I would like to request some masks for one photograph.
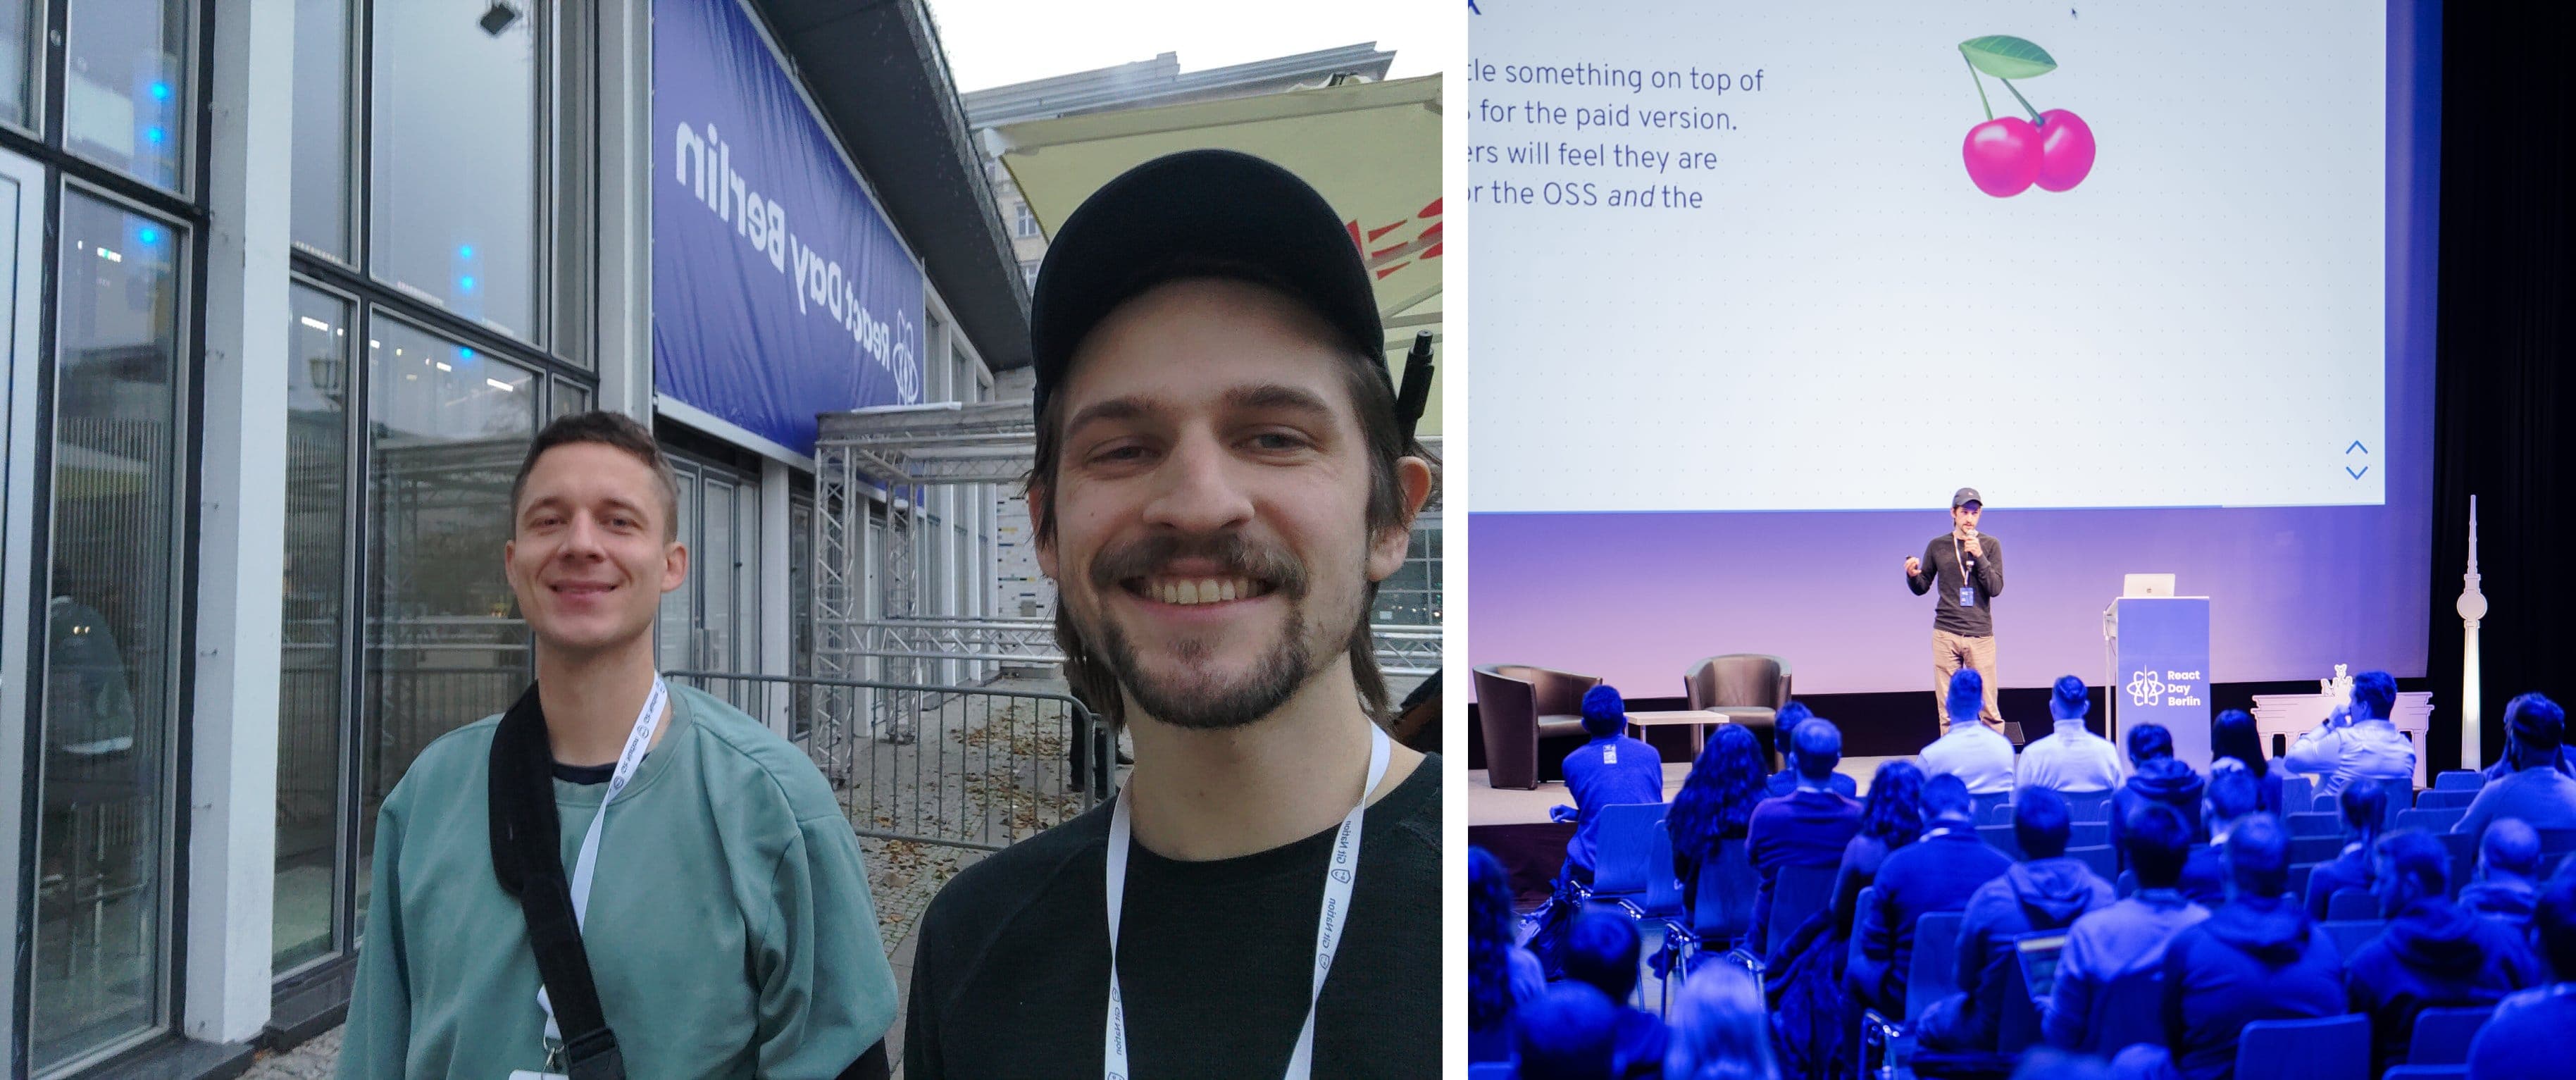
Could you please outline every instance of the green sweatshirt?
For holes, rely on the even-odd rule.
[[[614,805],[600,844],[583,937],[602,1007],[632,1078],[834,1077],[889,1031],[898,1002],[855,836],[818,771],[800,751],[740,711],[700,691],[674,687],[667,729]],[[520,906],[495,880],[488,823],[489,758],[497,716],[444,735],[424,751],[383,804],[376,833],[371,899],[340,1064],[342,1078],[501,1078],[545,1065],[538,977]],[[606,786],[555,782],[566,876]]]

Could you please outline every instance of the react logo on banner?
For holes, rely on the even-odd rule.
[[[714,125],[675,124],[672,162],[676,181],[691,191],[708,212],[731,224],[736,235],[790,281],[799,314],[826,315],[839,324],[858,348],[893,378],[904,403],[917,402],[921,383],[918,359],[911,353],[911,326],[904,312],[894,312],[897,326],[877,317],[860,301],[861,276],[855,266],[846,271],[840,261],[800,241],[788,225],[784,209],[731,166],[732,154]]]
[[[2126,688],[2136,706],[2196,707],[2204,704],[2195,687],[2202,677],[2200,671],[2141,670],[2134,673]]]
[[[2152,670],[2142,670],[2135,673],[2126,688],[2135,706],[2153,706],[2165,689],[2164,684],[2157,679],[2157,673]]]

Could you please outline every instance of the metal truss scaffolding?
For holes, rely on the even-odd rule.
[[[1035,427],[1027,402],[949,403],[863,409],[822,415],[816,453],[814,664],[817,677],[928,685],[935,657],[888,655],[870,639],[874,621],[917,617],[924,585],[916,547],[930,526],[925,505],[932,487],[1017,483],[1033,464]],[[871,734],[895,742],[911,742],[920,710],[936,704],[916,696],[878,693],[825,710],[818,722],[849,725],[864,711]],[[865,589],[872,558],[879,570],[879,608],[871,611]],[[873,500],[883,499],[882,531],[872,540]]]

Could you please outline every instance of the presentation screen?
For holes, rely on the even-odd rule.
[[[1951,491],[1977,487],[2003,551],[2006,587],[1992,602],[2005,685],[2104,674],[2103,612],[2127,573],[2175,573],[2179,593],[2212,598],[2212,678],[2228,682],[2330,677],[2334,663],[2422,674],[2429,584],[2434,183],[2438,100],[2438,7],[2317,2],[1718,4],[1616,0],[1584,5],[1478,4],[1460,108],[1468,109],[1473,257],[1471,653],[1478,663],[1534,663],[1603,675],[1658,697],[1699,657],[1736,651],[1785,655],[1808,693],[1929,689],[1932,601],[1905,588],[1901,563],[1947,529]]]

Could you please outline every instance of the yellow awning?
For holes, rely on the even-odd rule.
[[[988,133],[1024,198],[1049,237],[1072,210],[1107,181],[1136,165],[1170,153],[1199,148],[1233,149],[1277,162],[1314,186],[1344,216],[1374,275],[1381,316],[1386,321],[1389,359],[1399,365],[1417,330],[1438,333],[1442,306],[1441,75],[1308,89],[1234,99],[1047,119],[1003,126]],[[1426,439],[1440,435],[1440,382],[1437,378],[1419,431]]]

